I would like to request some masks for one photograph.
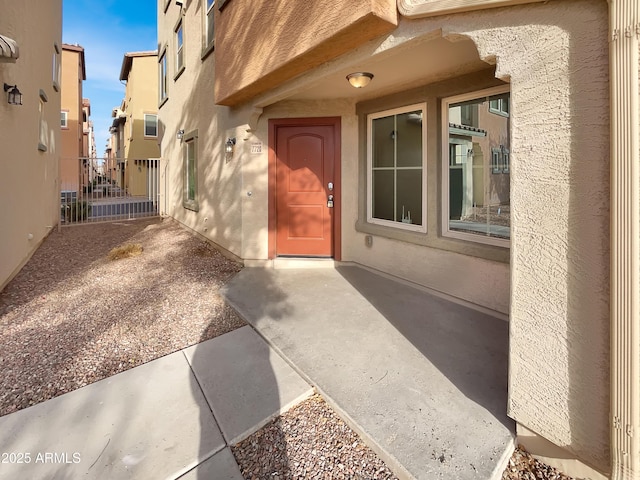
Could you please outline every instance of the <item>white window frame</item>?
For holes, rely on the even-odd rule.
[[[185,134],[183,138],[183,167],[184,171],[183,180],[183,208],[197,212],[199,211],[198,192],[198,133],[197,130]],[[188,157],[190,148],[192,149],[194,154],[194,176],[193,180],[194,184],[194,198],[190,199],[188,194],[189,176],[189,166]]]
[[[157,138],[158,126],[158,115],[156,114],[150,113],[147,113],[143,114],[143,119],[144,137],[147,138]],[[150,117],[155,117],[155,129],[156,133],[152,135],[147,134],[147,118]]]
[[[56,41],[54,44],[54,50],[52,62],[52,81],[53,87],[56,92],[60,90],[61,78],[61,51],[60,47]]]
[[[214,44],[215,36],[215,24],[214,20],[215,12],[215,6],[216,0],[203,0],[204,4],[204,27],[203,31],[204,45],[204,50],[205,52],[211,48]],[[209,38],[209,31],[210,21],[214,23],[213,28],[213,38]],[[211,5],[209,5],[209,1],[211,1]]]
[[[61,110],[61,128],[63,129],[67,129],[69,128],[68,121],[68,116],[69,112],[66,110]]]
[[[425,102],[410,105],[374,113],[367,115],[367,222],[396,229],[413,231],[423,233],[427,233],[427,156],[427,103]],[[420,110],[422,115],[422,212],[421,225],[410,224],[399,221],[392,221],[373,217],[373,121],[377,119],[414,111]]]
[[[175,81],[185,69],[185,51],[184,47],[185,41],[185,37],[184,24],[182,18],[180,18],[175,27],[174,32],[175,56],[175,69],[176,71],[174,79]]]
[[[465,94],[444,98],[441,104],[442,120],[442,185],[442,210],[441,214],[442,226],[442,236],[452,238],[478,243],[491,245],[509,248],[512,240],[464,232],[449,229],[449,187],[450,183],[449,168],[449,105],[457,103],[505,93],[510,93],[511,90],[509,85],[475,91]],[[491,174],[492,164],[492,159],[489,159],[489,168]]]
[[[168,70],[167,51],[165,47],[160,55],[158,64],[159,66],[159,104],[162,105],[168,98]]]

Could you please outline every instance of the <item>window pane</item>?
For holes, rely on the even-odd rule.
[[[187,143],[187,199],[193,201],[196,197],[196,187],[195,176],[196,172],[195,157],[195,151],[193,142]]]
[[[397,167],[420,167],[422,164],[422,116],[421,111],[415,111],[401,114],[396,116],[396,133]]]
[[[153,137],[157,136],[157,116],[155,115],[146,115],[144,116],[145,124],[145,136],[153,136]]]
[[[422,169],[411,169],[407,170],[397,170],[397,184],[396,189],[397,193],[396,216],[397,221],[409,224],[418,225],[422,225]]]
[[[390,116],[373,120],[372,125],[372,138],[373,144],[372,153],[373,157],[372,162],[374,168],[379,167],[394,167],[395,131],[395,116]]]
[[[371,157],[369,167],[371,171],[371,193],[370,218],[420,226],[423,226],[424,182],[423,174],[424,152],[423,144],[424,130],[423,119],[424,109],[407,107],[404,112],[399,109],[389,115],[372,119],[370,146]]]
[[[215,10],[212,8],[208,11],[207,16],[207,43],[210,43],[214,41],[214,14]]]
[[[395,178],[394,171],[385,170],[373,171],[373,217],[379,219],[394,221],[394,184]]]
[[[449,157],[447,161],[449,168],[449,230],[502,238],[510,238],[510,232],[509,118],[508,113],[509,93],[492,97],[489,101],[485,97],[450,105],[448,110],[449,146]]]

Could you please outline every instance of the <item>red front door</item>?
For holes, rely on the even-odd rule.
[[[333,125],[284,125],[275,127],[275,156],[276,246],[276,255],[319,256],[334,256],[334,216],[336,196],[335,157],[335,130]],[[335,204],[329,202],[331,195]]]

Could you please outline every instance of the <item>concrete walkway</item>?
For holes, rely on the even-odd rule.
[[[335,269],[277,269],[245,268],[223,289],[228,301],[288,362],[292,364],[365,439],[396,473],[406,478],[474,480],[499,479],[514,446],[514,424],[507,416],[508,322],[354,266],[343,266]]]
[[[312,388],[261,339],[249,325],[224,335],[167,356],[40,404],[0,418],[0,479],[154,479],[199,479],[242,480],[241,475],[229,447],[258,429],[278,414],[312,394]]]

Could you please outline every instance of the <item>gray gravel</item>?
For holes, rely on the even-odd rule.
[[[223,300],[217,290],[242,267],[223,256],[209,245],[185,230],[174,221],[155,218],[131,222],[66,227],[49,235],[24,268],[0,294],[0,416],[46,400],[240,327],[245,324]],[[131,258],[110,261],[107,256],[111,249],[127,243],[142,244],[142,254]]]
[[[232,448],[233,453],[246,480],[269,479],[393,479],[397,478],[376,455],[335,413],[320,396],[314,395],[274,420],[262,429]]]

